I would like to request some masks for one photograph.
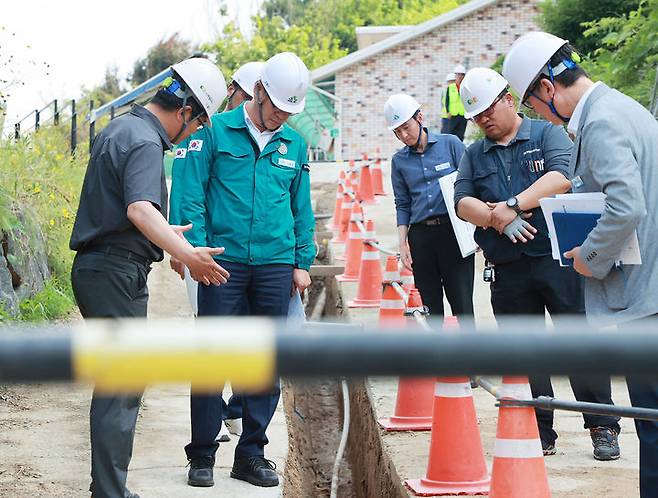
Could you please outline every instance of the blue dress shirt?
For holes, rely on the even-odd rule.
[[[440,188],[439,179],[455,171],[465,150],[464,144],[454,135],[442,134],[428,132],[428,145],[421,154],[407,146],[398,151],[392,158],[392,168],[391,177],[395,200],[397,216],[397,225],[408,225],[419,222],[432,217],[447,215],[447,208]]]

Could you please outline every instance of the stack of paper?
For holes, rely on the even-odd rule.
[[[560,261],[560,266],[572,266],[572,260],[563,258],[563,253],[583,243],[591,230],[595,228],[598,220],[605,210],[605,193],[576,193],[574,194],[559,194],[554,197],[540,199],[540,204],[548,227],[553,258]],[[626,242],[618,260],[619,264],[641,264],[637,234],[635,230]]]
[[[464,258],[474,253],[477,249],[477,245],[474,240],[475,226],[460,219],[455,212],[454,203],[454,186],[457,176],[456,171],[448,175],[444,176],[439,179],[440,186],[450,219],[461,253]]]

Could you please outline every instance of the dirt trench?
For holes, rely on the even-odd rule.
[[[283,400],[288,429],[288,453],[283,493],[287,497],[329,497],[330,493],[333,468],[342,431],[343,413],[343,403],[340,378],[325,379],[284,379]],[[365,498],[378,497],[402,497],[407,495],[391,461],[383,450],[380,433],[364,379],[349,380],[350,420],[348,445],[339,470],[337,496]],[[314,278],[306,306],[307,314],[312,320],[337,321],[341,318],[342,304],[336,280],[332,277]],[[325,184],[315,187],[316,213],[332,213],[335,194],[335,184]],[[326,220],[320,220],[316,227],[319,251],[315,264],[330,264],[329,241],[331,234],[323,226]]]

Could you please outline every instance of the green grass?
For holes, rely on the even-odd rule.
[[[75,302],[69,279],[61,277],[52,277],[46,284],[44,289],[31,298],[22,301],[19,306],[20,310],[18,319],[24,321],[40,321],[57,319],[69,313],[74,306]]]
[[[47,127],[16,142],[9,140],[0,141],[0,152],[2,159],[0,170],[0,231],[19,230],[34,238],[39,229],[45,240],[48,264],[52,277],[41,292],[19,304],[20,310],[16,320],[51,320],[68,314],[75,304],[69,282],[69,276],[74,254],[67,246],[78,205],[80,191],[88,157],[84,141],[75,157],[71,157],[68,147],[68,126]],[[21,223],[16,216],[17,211],[29,216],[29,223]],[[0,320],[5,320],[10,316],[0,305]]]

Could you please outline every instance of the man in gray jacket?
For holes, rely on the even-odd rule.
[[[525,103],[554,124],[567,124],[575,139],[570,165],[573,190],[577,192],[602,192],[606,194],[605,211],[582,245],[566,252],[564,256],[573,259],[574,270],[586,277],[585,301],[588,320],[597,325],[618,325],[658,314],[658,240],[657,234],[658,191],[658,124],[651,114],[635,100],[599,82],[594,83],[579,65],[580,58],[568,42],[547,33],[530,33],[517,40],[506,56],[502,72]],[[642,498],[658,498],[658,423],[636,420],[636,428],[640,442],[640,490]],[[658,408],[658,379],[628,377],[627,382],[633,406]],[[617,261],[627,238],[636,230],[638,235],[642,265],[621,265]]]

